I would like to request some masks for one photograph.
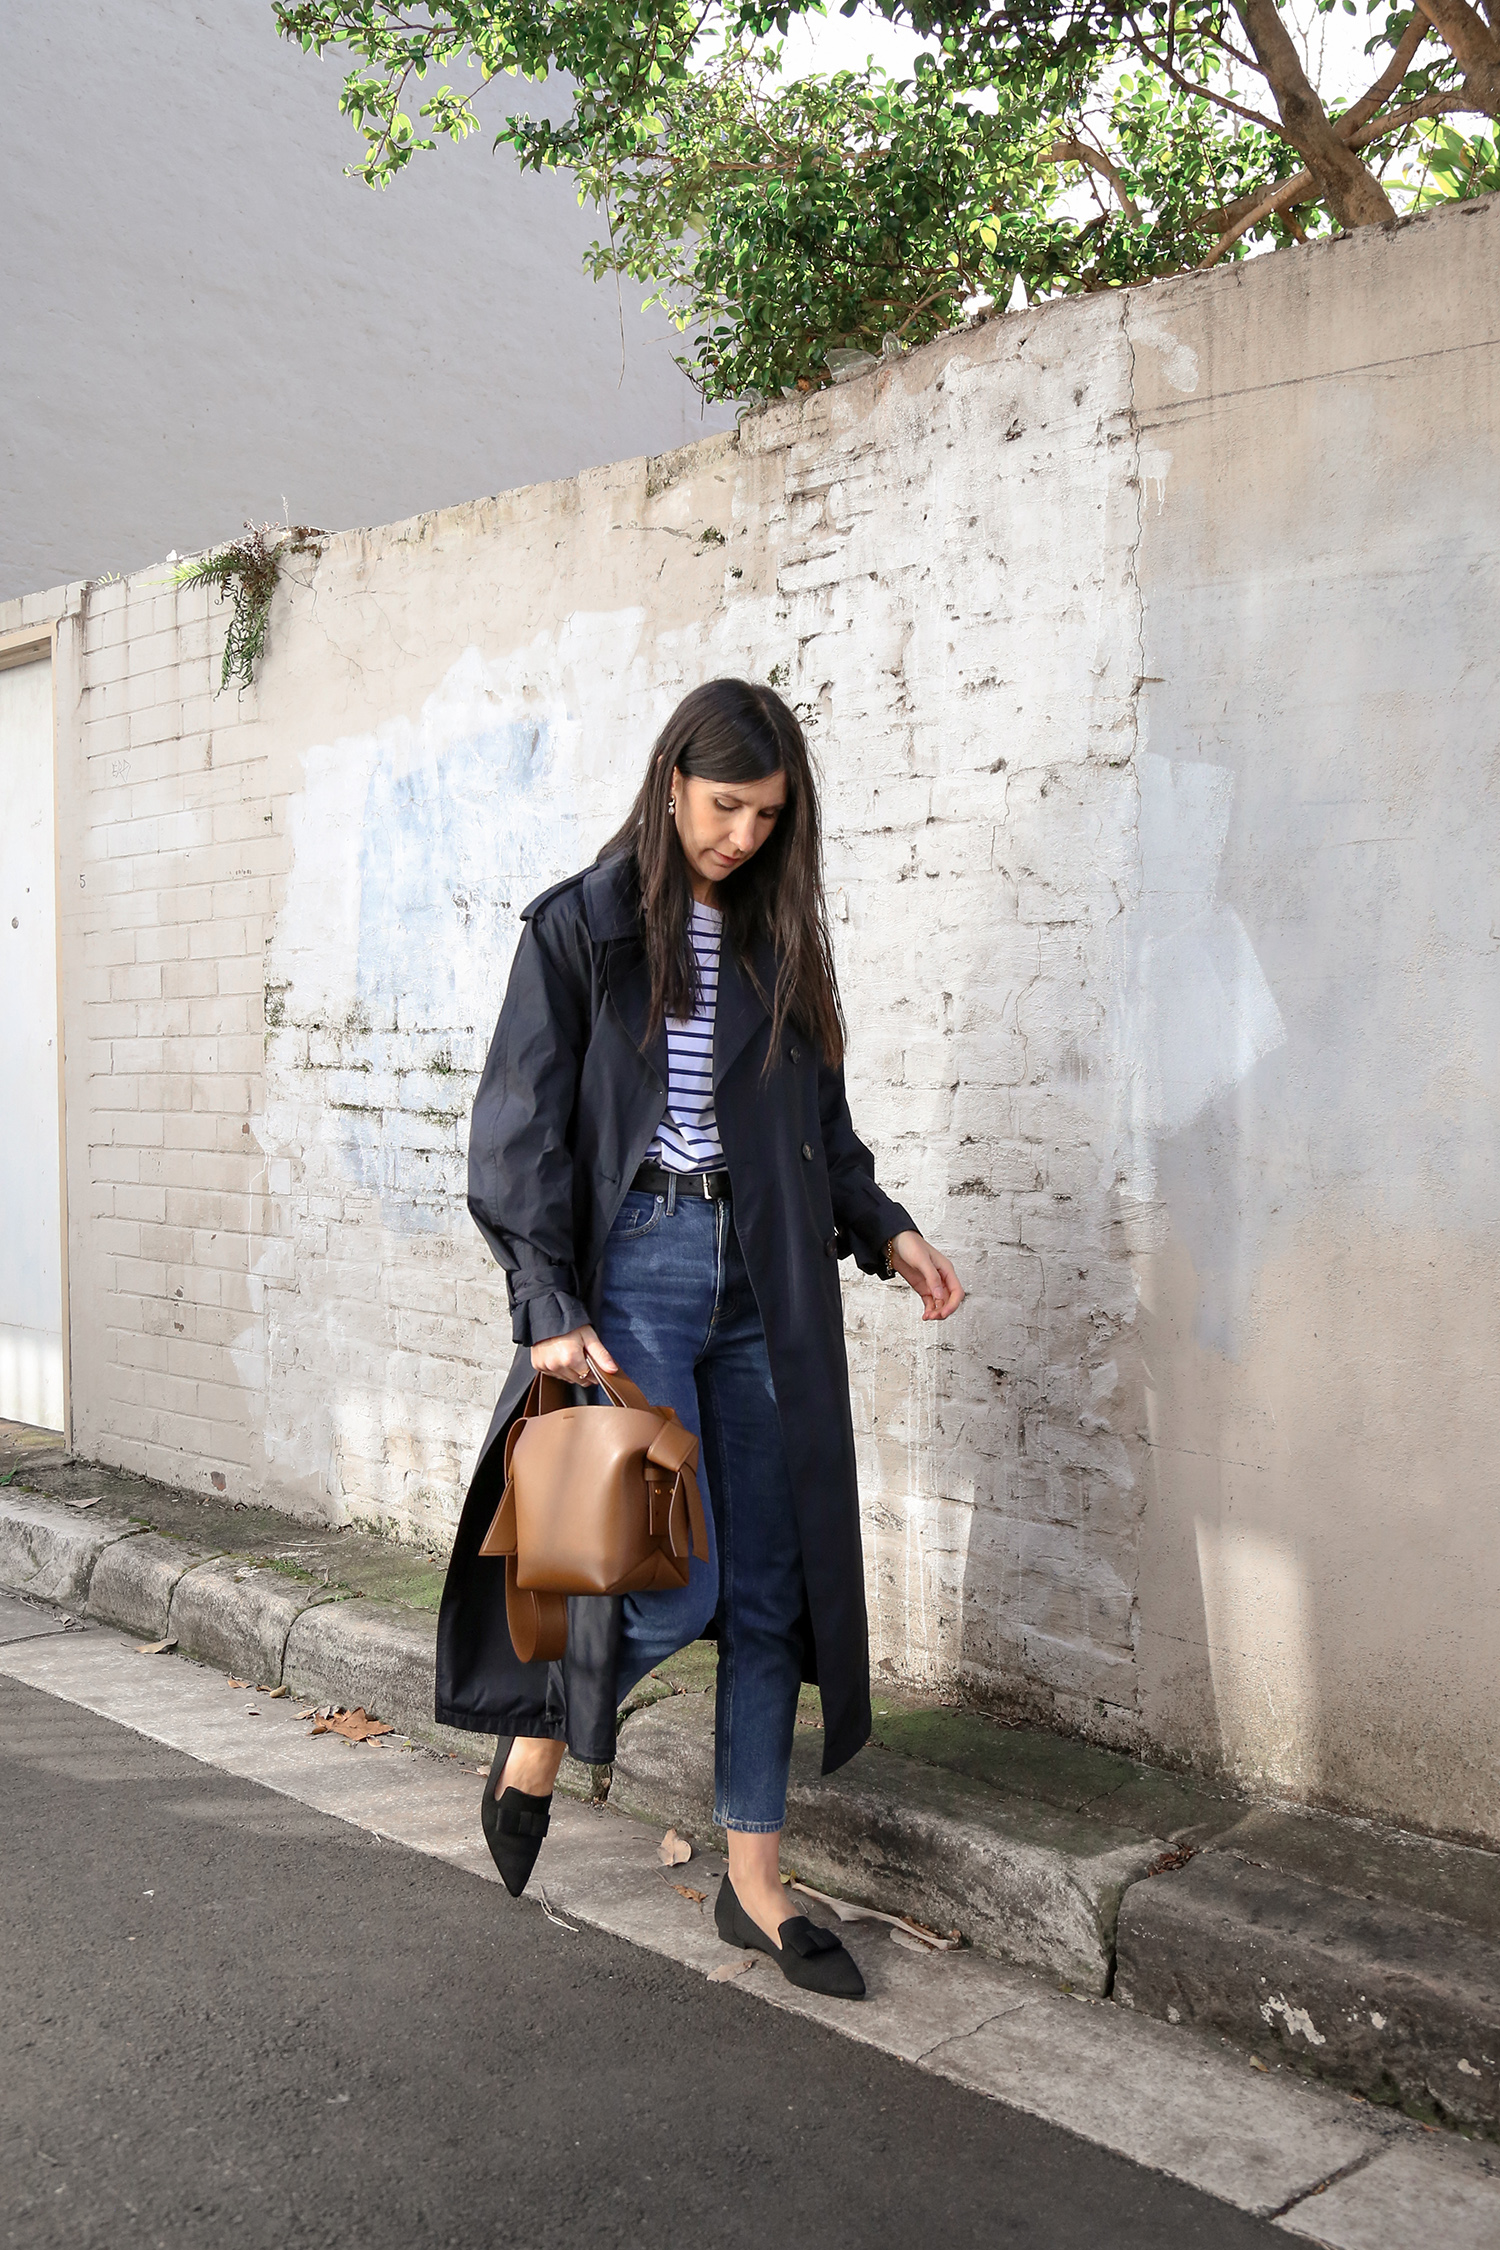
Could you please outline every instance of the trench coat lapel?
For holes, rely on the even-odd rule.
[[[668,1050],[664,1024],[649,1044],[644,1042],[650,1010],[650,978],[644,943],[633,935],[610,942],[605,973],[611,1000],[632,1043],[665,1088],[668,1081]],[[730,945],[725,945],[721,954],[714,1041],[714,1084],[716,1089],[770,1012]],[[774,954],[764,941],[756,950],[755,968],[764,992],[772,990],[775,973]]]
[[[632,935],[611,943],[606,958],[606,980],[610,998],[631,1042],[665,1091],[668,1079],[668,1056],[665,1024],[659,1027],[654,1040],[645,1041],[650,1011],[650,978],[644,943]]]
[[[731,945],[725,944],[721,951],[714,1043],[714,1084],[716,1092],[732,1066],[769,1013],[766,1000],[759,995]],[[764,992],[771,992],[775,974],[774,956],[768,943],[762,941],[756,948],[754,967]]]

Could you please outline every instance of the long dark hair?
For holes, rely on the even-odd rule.
[[[835,974],[823,888],[820,819],[815,775],[802,728],[787,704],[770,688],[731,678],[711,681],[693,690],[679,703],[656,740],[642,786],[626,820],[598,855],[600,860],[629,853],[638,873],[652,990],[648,1038],[654,1038],[666,1017],[690,1017],[696,1003],[697,971],[689,940],[691,893],[689,871],[668,806],[676,773],[731,785],[786,773],[787,799],[770,836],[743,868],[716,886],[728,943],[772,1012],[771,1053],[785,1024],[794,1023],[819,1045],[830,1066],[842,1062],[845,1024]],[[774,994],[763,992],[752,957],[761,938],[770,939],[776,962]]]

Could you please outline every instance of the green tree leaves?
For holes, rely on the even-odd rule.
[[[917,343],[956,324],[974,301],[1007,302],[1018,278],[1029,298],[1122,285],[1500,185],[1496,141],[1439,122],[1483,99],[1500,45],[1467,0],[1426,0],[1422,12],[1367,0],[1369,82],[1355,99],[1318,91],[1316,17],[1356,0],[1316,0],[1310,31],[1285,0],[877,0],[881,13],[914,26],[932,45],[909,79],[873,68],[786,80],[778,35],[819,0],[656,0],[274,0],[279,29],[311,52],[339,48],[348,64],[340,103],[365,142],[356,173],[383,187],[419,153],[478,129],[479,107],[510,97],[495,137],[528,169],[566,168],[605,222],[587,265],[643,282],[688,338],[682,363],[710,399],[742,399],[830,381],[829,357]],[[567,77],[573,102],[561,120],[531,114],[524,97],[553,72]]]

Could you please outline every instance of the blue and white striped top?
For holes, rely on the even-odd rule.
[[[676,1172],[722,1167],[724,1157],[715,1116],[713,1077],[714,1026],[718,986],[722,920],[721,911],[694,901],[691,905],[690,940],[697,965],[699,988],[698,1008],[690,1019],[667,1018],[668,1074],[668,1109],[646,1157]]]

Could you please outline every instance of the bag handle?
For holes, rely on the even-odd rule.
[[[691,1553],[699,1561],[708,1561],[706,1523],[695,1472],[699,1453],[699,1441],[681,1422],[672,1407],[651,1407],[637,1386],[619,1370],[612,1378],[605,1375],[586,1351],[585,1362],[596,1383],[615,1406],[662,1414],[663,1422],[647,1454],[648,1461],[674,1478],[674,1496],[679,1492],[686,1503]],[[676,1543],[669,1521],[668,1544],[676,1554]]]
[[[515,1654],[522,1663],[560,1660],[566,1652],[568,1621],[566,1596],[521,1590],[517,1582],[517,1557],[513,1551],[506,1557],[505,1580],[507,1623]]]
[[[611,1376],[604,1373],[590,1354],[585,1350],[585,1363],[596,1385],[616,1407],[644,1411],[672,1411],[668,1409],[653,1409],[637,1386],[619,1369]]]

